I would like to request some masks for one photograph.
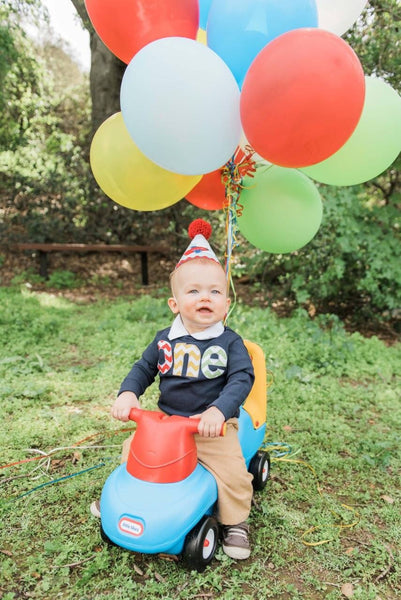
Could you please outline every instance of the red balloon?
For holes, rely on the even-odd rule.
[[[175,36],[196,39],[199,21],[199,15],[198,0],[85,0],[86,9],[95,30],[106,46],[119,58],[124,62],[129,63],[132,58],[141,48],[149,43],[161,38]]]
[[[353,132],[360,118],[364,104],[365,84],[363,69],[357,56],[350,46],[338,36],[325,30],[304,28],[291,31],[276,38],[265,46],[252,63],[246,75],[241,94],[241,119],[245,135],[251,145],[262,157],[276,165],[293,168],[303,167],[323,161],[341,148]]]
[[[221,179],[221,169],[220,169],[204,175],[200,181],[186,196],[187,201],[200,208],[207,210],[218,210],[223,208],[225,199],[225,187]]]

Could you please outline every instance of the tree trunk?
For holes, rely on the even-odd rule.
[[[90,37],[91,60],[90,77],[90,90],[92,105],[92,133],[93,135],[100,125],[110,116],[120,110],[120,88],[122,78],[126,65],[108,50],[95,31],[91,23],[86,10],[84,0],[71,0],[81,20],[84,27],[89,31]]]

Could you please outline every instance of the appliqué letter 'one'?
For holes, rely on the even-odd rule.
[[[217,345],[209,346],[202,356],[199,348],[195,344],[180,343],[176,343],[173,352],[170,342],[161,339],[158,343],[158,347],[162,354],[163,360],[159,359],[158,366],[158,370],[163,374],[167,373],[173,367],[173,374],[177,376],[184,376],[198,378],[200,369],[207,379],[213,379],[221,375],[227,365],[227,355],[225,349]]]

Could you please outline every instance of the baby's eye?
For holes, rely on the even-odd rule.
[[[221,294],[221,291],[216,289],[215,289],[210,293],[215,294]]]
[[[195,294],[198,293],[198,290],[196,289],[192,289],[187,293],[191,294]]]

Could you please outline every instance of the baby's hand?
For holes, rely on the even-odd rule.
[[[111,409],[111,413],[113,417],[119,420],[124,421],[128,421],[130,412],[132,408],[140,408],[140,404],[138,398],[134,393],[129,391],[125,391],[120,394],[115,401]]]
[[[205,437],[217,437],[221,434],[221,430],[225,420],[223,413],[216,407],[212,406],[202,413],[189,418],[199,418],[200,420],[198,427],[199,434]]]

